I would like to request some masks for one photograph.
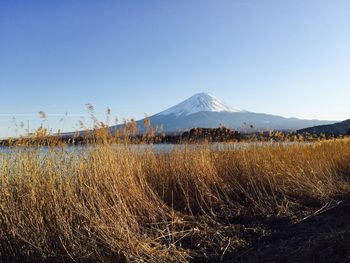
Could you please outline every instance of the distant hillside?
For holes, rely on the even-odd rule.
[[[337,136],[342,135],[350,135],[350,119],[341,122],[333,124],[316,126],[299,130],[298,129],[298,133],[305,133],[316,134],[318,135],[323,133],[327,135],[333,135]]]
[[[334,121],[316,120],[306,120],[294,118],[286,118],[281,116],[261,113],[256,113],[244,110],[240,110],[225,103],[219,99],[207,93],[198,93],[184,101],[168,109],[149,117],[151,125],[161,127],[160,130],[167,134],[180,133],[196,128],[217,128],[222,126],[242,132],[254,132],[260,130],[297,130],[316,125],[334,124]],[[141,133],[147,129],[144,125],[144,119],[136,122],[138,128]],[[123,127],[123,125],[110,127],[113,134],[116,129]]]

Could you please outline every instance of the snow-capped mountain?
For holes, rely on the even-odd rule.
[[[312,126],[330,124],[336,121],[305,120],[294,118],[287,118],[276,115],[265,114],[261,113],[255,113],[243,110],[238,110],[223,102],[219,99],[207,93],[198,93],[182,102],[157,114],[150,116],[150,120],[152,127],[157,126],[159,131],[167,133],[182,132],[194,128],[215,128],[222,126],[243,131],[251,131],[271,129],[278,130],[296,130]],[[139,120],[137,124],[141,133],[145,131],[144,120]],[[112,132],[122,125],[111,127]]]
[[[196,113],[204,111],[213,112],[239,112],[240,110],[232,108],[232,107],[213,96],[209,94],[205,93],[198,93],[178,104],[158,114],[159,115],[174,115],[178,117],[182,115],[187,116]]]

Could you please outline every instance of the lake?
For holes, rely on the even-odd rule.
[[[146,152],[151,150],[157,153],[169,153],[174,150],[191,149],[204,149],[208,147],[208,144],[142,144],[138,144],[125,145],[119,144],[113,146],[117,149],[127,149],[131,150],[135,152]],[[256,142],[252,143],[246,142],[242,142],[238,143],[237,142],[233,143],[213,143],[209,144],[210,148],[213,150],[223,151],[224,150],[229,150],[246,149],[252,147],[285,147],[297,144],[296,142]],[[93,147],[95,146],[79,145],[75,146],[57,147],[57,149],[61,149],[69,153],[72,152],[82,152],[88,148],[86,147]],[[16,151],[21,150],[21,146],[15,148],[11,147],[0,147],[0,154],[10,154]],[[49,148],[45,146],[40,147],[40,151],[44,154],[48,151]],[[299,144],[307,144],[304,142]],[[38,148],[33,147],[33,150]]]

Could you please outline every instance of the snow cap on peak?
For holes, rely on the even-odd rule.
[[[177,116],[184,115],[190,115],[199,112],[207,111],[212,112],[237,112],[240,110],[235,109],[223,102],[219,99],[207,93],[202,92],[196,94],[184,101],[158,114],[161,115],[170,115],[172,114]]]

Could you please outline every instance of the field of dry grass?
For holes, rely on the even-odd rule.
[[[218,262],[254,261],[254,256],[247,256],[257,245],[256,241],[271,237],[276,227],[286,222],[291,226],[300,224],[336,206],[350,197],[350,139],[327,140],[310,144],[297,143],[287,146],[275,146],[243,147],[239,149],[216,151],[206,147],[197,148],[186,147],[167,153],[158,153],[154,151],[136,152],[126,147],[122,148],[107,144],[87,146],[82,152],[67,151],[66,147],[52,147],[43,155],[38,147],[15,146],[9,154],[0,154],[0,258],[4,261],[58,261],[171,262],[205,261]],[[350,231],[348,227],[344,235],[349,240]]]

